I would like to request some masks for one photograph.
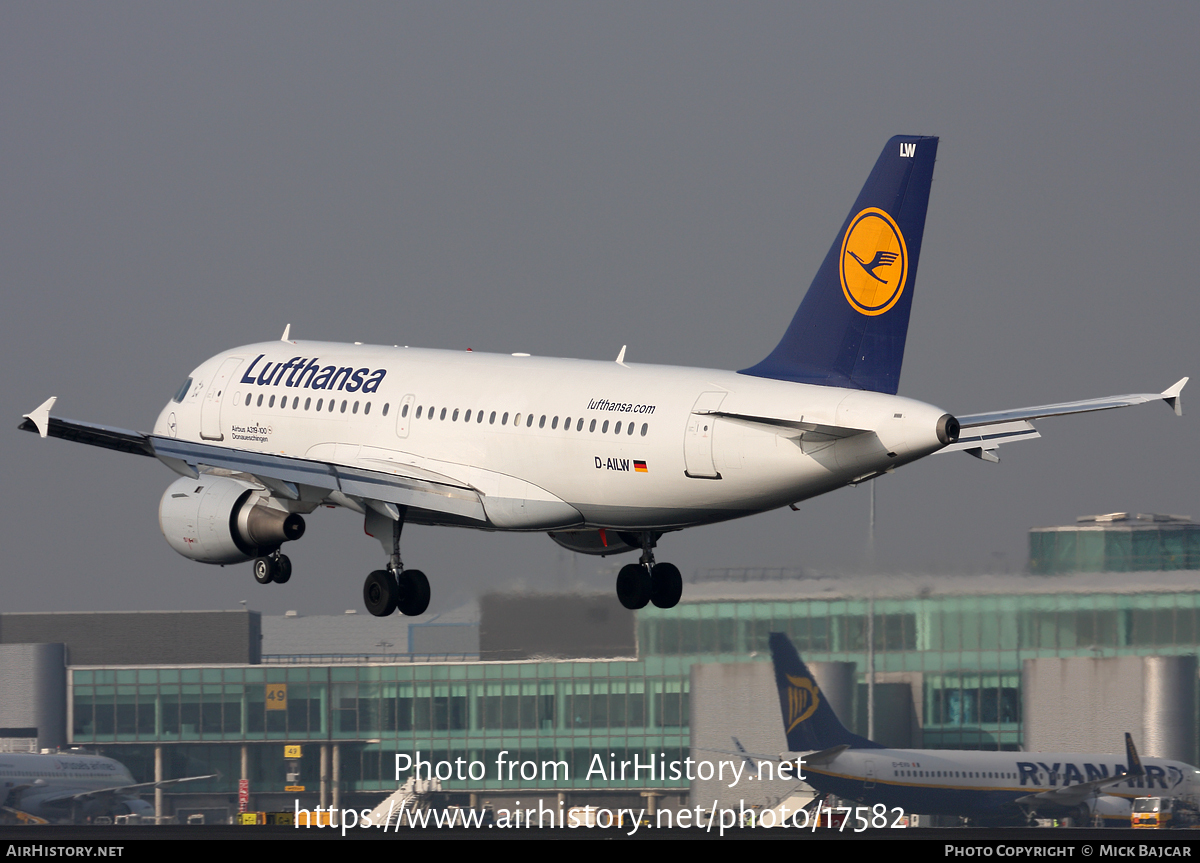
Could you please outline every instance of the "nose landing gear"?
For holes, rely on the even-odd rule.
[[[617,597],[623,606],[630,609],[640,609],[651,603],[660,608],[673,608],[679,601],[682,594],[682,577],[677,567],[669,563],[655,563],[653,552],[656,543],[650,532],[642,532],[641,537],[643,553],[638,563],[626,565],[619,571],[616,584]]]

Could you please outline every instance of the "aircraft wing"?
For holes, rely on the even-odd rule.
[[[86,791],[72,794],[64,798],[58,798],[79,802],[107,795],[121,796],[128,795],[137,795],[161,788],[166,788],[183,783],[218,778],[221,774],[211,774],[209,775],[188,777],[122,786]]]
[[[1136,751],[1130,734],[1126,732],[1126,757],[1129,768],[1128,772],[1110,777],[1104,777],[1086,782],[1028,795],[1017,799],[1015,803],[1035,806],[1042,803],[1046,803],[1069,807],[1096,796],[1102,789],[1145,776],[1145,770]]]
[[[961,416],[957,417],[961,428],[958,441],[943,448],[940,452],[964,451],[978,458],[994,462],[1000,461],[994,452],[1001,444],[1040,437],[1030,420],[1048,417],[1121,408],[1161,400],[1167,403],[1178,415],[1182,416],[1181,391],[1190,378],[1185,377],[1161,393],[1129,394]]]
[[[196,477],[213,469],[249,476],[281,498],[300,500],[302,485],[321,490],[326,494],[337,492],[385,511],[400,505],[487,522],[480,492],[451,478],[418,467],[390,461],[368,460],[384,469],[377,470],[336,464],[328,461],[247,451],[208,443],[190,442],[113,427],[50,416],[53,397],[26,416],[19,429],[105,448],[158,458],[176,471]]]
[[[64,789],[58,792],[38,796],[37,800],[40,805],[59,806],[70,803],[79,803],[107,796],[134,796],[160,788],[166,788],[183,783],[215,778],[221,774],[189,777],[96,789]]]

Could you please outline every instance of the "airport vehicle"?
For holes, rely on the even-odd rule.
[[[897,394],[938,138],[898,136],[888,141],[781,341],[762,362],[737,372],[633,364],[621,350],[614,363],[290,340],[290,323],[280,340],[223,351],[193,370],[147,434],[50,416],[53,398],[25,416],[22,430],[157,458],[181,475],[160,501],[160,526],[170,546],[191,560],[222,565],[252,560],[255,579],[264,584],[288,582],[293,567],[280,547],[304,535],[304,517],[323,504],[358,511],[388,557],[387,568],[370,572],[362,589],[367,610],[376,615],[424,613],[431,588],[423,571],[405,568],[399,550],[405,522],[544,533],[575,552],[604,555],[641,550],[640,560],[619,570],[615,591],[626,608],[673,607],[683,592],[679,568],[654,558],[659,539],[667,532],[767,511],[871,479],[936,452],[961,450],[992,462],[999,444],[1037,437],[1031,419],[1115,408],[1163,399],[1179,413],[1183,380],[1162,393],[1136,394],[959,417]]]
[[[1166,797],[1139,797],[1132,802],[1131,827],[1141,829],[1157,829],[1187,827],[1192,828],[1200,825],[1200,810],[1193,802],[1181,799]]]
[[[0,753],[0,805],[23,821],[59,821],[76,822],[99,816],[130,815],[153,815],[153,806],[140,799],[138,795],[182,783],[211,778],[216,775],[180,778],[158,782],[137,783],[124,765],[110,758],[93,755],[59,752],[55,753]]]
[[[1140,758],[1128,733],[1124,756],[1101,754],[947,750],[890,749],[851,732],[842,725],[790,640],[783,633],[770,633],[769,640],[789,753],[781,757],[788,760],[803,759],[804,781],[821,792],[850,800],[901,808],[906,813],[961,816],[985,822],[1031,821],[1034,817],[1069,817],[1076,826],[1091,824],[1097,816],[1109,823],[1128,827],[1133,799],[1145,796],[1145,789],[1160,791],[1161,797],[1192,801],[1200,799],[1200,771],[1186,763],[1156,758]]]

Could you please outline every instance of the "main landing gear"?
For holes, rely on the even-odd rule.
[[[255,580],[260,584],[267,584],[271,583],[284,584],[290,579],[292,572],[292,566],[289,558],[277,549],[266,556],[256,558],[253,563],[253,571]]]
[[[429,583],[424,573],[414,569],[405,570],[400,557],[399,544],[400,536],[403,525],[404,508],[401,508],[400,518],[392,523],[393,551],[387,569],[373,571],[368,575],[363,588],[364,604],[371,615],[384,618],[399,610],[404,616],[419,616],[427,610],[431,595]]]
[[[623,606],[630,609],[640,609],[650,603],[659,608],[673,608],[679,601],[682,594],[682,577],[677,567],[669,563],[655,563],[653,552],[655,542],[650,532],[642,532],[641,537],[643,552],[639,563],[626,565],[619,571],[616,583],[617,596]]]

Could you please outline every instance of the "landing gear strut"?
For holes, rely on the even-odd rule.
[[[656,543],[653,535],[647,531],[640,534],[643,552],[638,564],[627,564],[619,571],[616,584],[618,599],[625,608],[640,609],[651,603],[660,608],[673,608],[679,601],[682,594],[682,577],[677,567],[669,563],[655,563],[653,552]]]
[[[406,508],[400,507],[399,518],[392,521],[392,553],[386,570],[376,570],[369,574],[364,585],[363,593],[365,606],[372,615],[382,617],[388,616],[398,610],[405,616],[419,616],[427,610],[431,595],[429,583],[424,573],[416,569],[404,570],[400,554],[400,539]]]
[[[289,558],[277,549],[266,556],[256,558],[253,563],[253,571],[255,580],[260,584],[276,583],[281,584],[285,583],[291,578],[292,566]]]

